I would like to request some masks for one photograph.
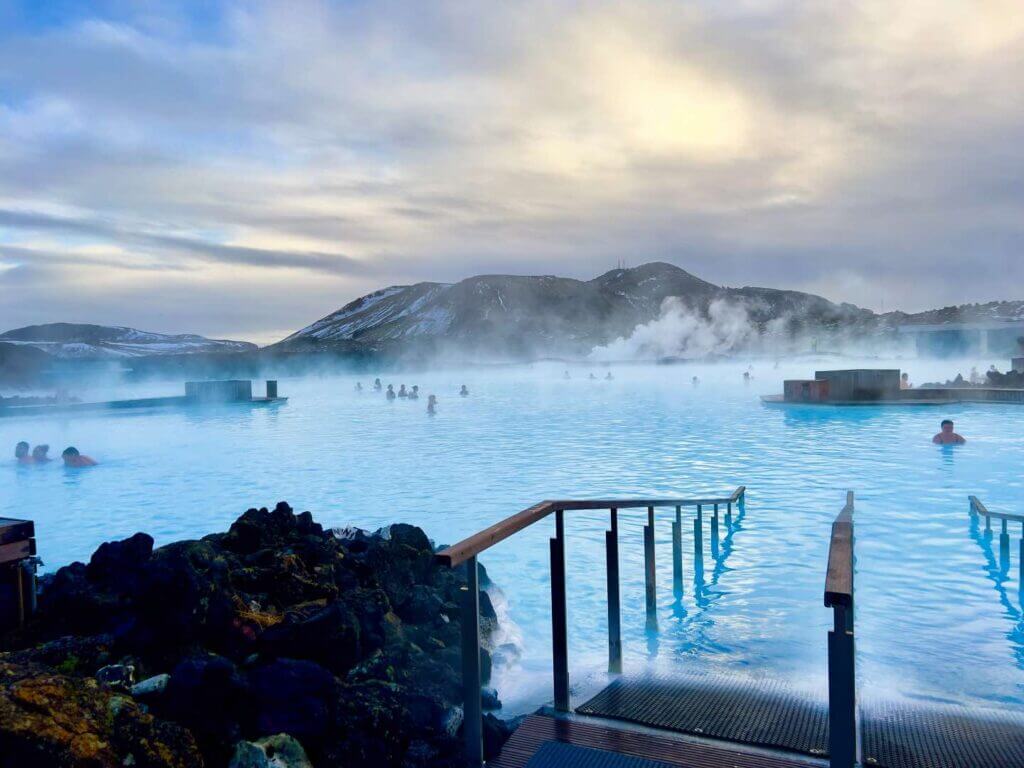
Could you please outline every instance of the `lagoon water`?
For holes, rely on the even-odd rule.
[[[832,615],[821,603],[829,529],[848,488],[856,491],[858,674],[867,695],[918,697],[999,709],[1024,705],[1024,645],[1015,530],[1009,572],[999,570],[998,545],[971,528],[966,496],[976,493],[993,511],[1023,510],[1024,408],[976,405],[890,408],[768,407],[757,396],[780,391],[784,377],[805,377],[816,367],[851,367],[850,362],[754,363],[753,383],[743,386],[741,364],[613,367],[615,381],[589,381],[587,368],[574,368],[569,382],[555,364],[387,376],[384,381],[420,385],[423,399],[388,402],[379,393],[354,391],[355,375],[281,380],[281,393],[292,398],[284,407],[133,411],[60,418],[0,419],[0,446],[10,446],[12,459],[0,473],[0,515],[35,518],[40,552],[48,570],[89,555],[101,541],[147,530],[161,543],[224,530],[244,509],[285,500],[329,526],[352,524],[371,529],[397,521],[420,524],[437,543],[451,543],[544,498],[725,495],[741,483],[748,487],[747,504],[717,562],[706,554],[704,587],[694,584],[691,509],[683,512],[685,596],[677,603],[671,594],[670,509],[658,512],[659,633],[643,630],[642,510],[620,511],[623,630],[626,671],[645,667],[780,676],[797,686],[821,691],[825,678],[825,639]],[[548,548],[553,522],[545,521],[490,550],[481,559],[502,591],[516,653],[496,671],[496,683],[509,711],[526,710],[551,698]],[[608,512],[567,513],[570,646],[575,701],[602,681],[606,658],[604,543]],[[50,443],[54,456],[70,443],[103,462],[91,470],[15,466],[12,446],[21,440]],[[970,364],[911,361],[895,362],[919,382],[968,371]],[[180,383],[166,383],[82,393],[90,399],[177,393]],[[940,419],[948,415],[970,442],[946,449],[929,443]],[[428,392],[439,396],[438,416],[425,415]],[[472,396],[457,397],[464,382]]]

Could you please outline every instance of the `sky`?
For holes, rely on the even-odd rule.
[[[1024,297],[1024,4],[1018,0],[784,1],[779,0],[428,2],[417,0],[236,2],[0,1],[0,329],[53,321],[86,322],[272,342],[378,287],[427,280],[450,282],[479,273],[552,274],[589,279],[622,263],[668,261],[714,283],[801,289],[878,310],[919,310],[952,304]]]

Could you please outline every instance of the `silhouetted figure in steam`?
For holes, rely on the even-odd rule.
[[[907,390],[912,388],[912,385],[909,379],[909,375],[906,371],[901,374],[900,385],[900,390]]]
[[[49,446],[46,444],[36,445],[33,449],[32,454],[33,463],[41,464],[50,462],[52,459],[48,456]]]
[[[396,394],[393,389],[393,385],[389,384],[387,388],[386,396],[388,400],[392,400],[396,399]]]
[[[700,381],[698,377],[694,375],[691,380],[692,386],[695,387],[699,386]]]
[[[969,376],[969,380],[972,385],[981,384],[982,380],[980,375],[976,367],[972,366]]]
[[[956,445],[966,443],[966,439],[954,431],[954,421],[947,419],[941,422],[941,431],[933,437],[933,443],[945,445]]]
[[[465,397],[469,396],[469,391],[465,384],[464,383],[461,387],[460,392],[459,391],[460,396]]]
[[[408,392],[406,391],[406,387],[403,383],[400,387],[398,394],[398,398],[408,398]]]
[[[22,441],[17,443],[15,453],[16,461],[20,464],[33,464],[33,459],[30,453],[30,444],[24,441]]]
[[[92,458],[82,454],[74,447],[68,447],[62,452],[62,456],[65,466],[73,468],[80,468],[96,466],[98,462]]]
[[[413,400],[417,400],[419,397],[419,389],[418,385],[413,385],[408,395],[409,399]]]
[[[432,416],[436,414],[436,407],[437,399],[435,395],[432,394],[428,396],[427,414]]]
[[[749,385],[752,378],[752,377],[749,371],[744,371],[743,374],[744,385]]]
[[[361,383],[362,382],[357,382],[355,386],[355,391],[360,393],[363,391],[363,387]]]
[[[563,379],[567,380],[571,379],[571,376],[568,370],[566,370],[563,375]]]
[[[374,391],[381,391],[382,387],[381,379],[377,378],[374,381],[374,386],[373,384]]]
[[[614,378],[611,372],[610,371],[606,373],[605,379],[606,381],[610,381],[614,379]]]
[[[594,373],[592,372],[591,372],[588,377],[590,381],[596,380],[596,377]]]

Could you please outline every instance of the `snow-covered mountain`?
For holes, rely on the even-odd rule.
[[[170,335],[141,331],[126,327],[112,327],[84,324],[55,323],[20,328],[0,334],[0,343],[33,347],[61,359],[113,359],[134,358],[159,355],[176,355],[200,353],[231,353],[257,350],[256,345],[246,342],[208,339],[197,335]]]
[[[490,275],[474,277],[452,284],[428,282],[382,289],[356,300],[276,344],[273,348],[295,351],[383,352],[456,350],[460,353],[512,358],[583,354],[658,318],[666,298],[677,297],[696,312],[706,313],[709,305],[719,298],[742,306],[751,324],[760,327],[780,318],[798,318],[795,322],[825,328],[860,325],[875,318],[873,313],[848,304],[836,304],[812,294],[763,288],[726,288],[704,281],[671,264],[656,262],[634,268],[613,270],[589,281],[547,276]]]

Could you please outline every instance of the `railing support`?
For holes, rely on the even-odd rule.
[[[654,523],[654,507],[648,507],[648,523],[643,529],[644,543],[645,583],[646,605],[646,625],[648,630],[657,630],[656,583],[655,558]]]
[[[829,742],[830,768],[852,768],[860,763],[860,740],[856,694],[855,643],[853,628],[853,604],[848,607],[834,606],[834,628],[828,633]]]
[[[711,554],[714,559],[717,559],[719,555],[719,505],[715,503],[711,524]]]
[[[619,570],[617,509],[613,508],[610,511],[610,530],[606,531],[606,564],[608,603],[609,661],[608,669],[610,673],[617,674],[622,672],[621,616],[620,607],[620,591]]]
[[[1009,570],[1010,541],[1007,528],[1007,521],[1005,518],[1001,520],[1001,529],[999,541],[1000,570],[1005,573]]]
[[[480,638],[479,633],[479,582],[476,556],[471,556],[465,561],[466,575],[466,585],[463,593],[461,622],[463,699],[464,703],[464,721],[463,725],[466,757],[469,764],[474,767],[483,765]]]
[[[672,544],[673,566],[673,593],[676,599],[683,597],[683,574],[681,534],[681,526],[682,522],[681,513],[681,507],[677,505],[675,519],[672,525]]]
[[[552,624],[554,708],[559,712],[569,712],[569,687],[568,664],[565,556],[564,510],[556,510],[556,536],[550,540],[551,578]]]
[[[698,513],[698,517],[694,519],[693,523],[694,533],[693,531],[694,547],[694,567],[695,571],[699,571],[703,569],[703,531],[701,518]]]
[[[731,531],[732,525],[732,503],[730,500],[727,504],[725,519],[725,524],[727,529]]]

